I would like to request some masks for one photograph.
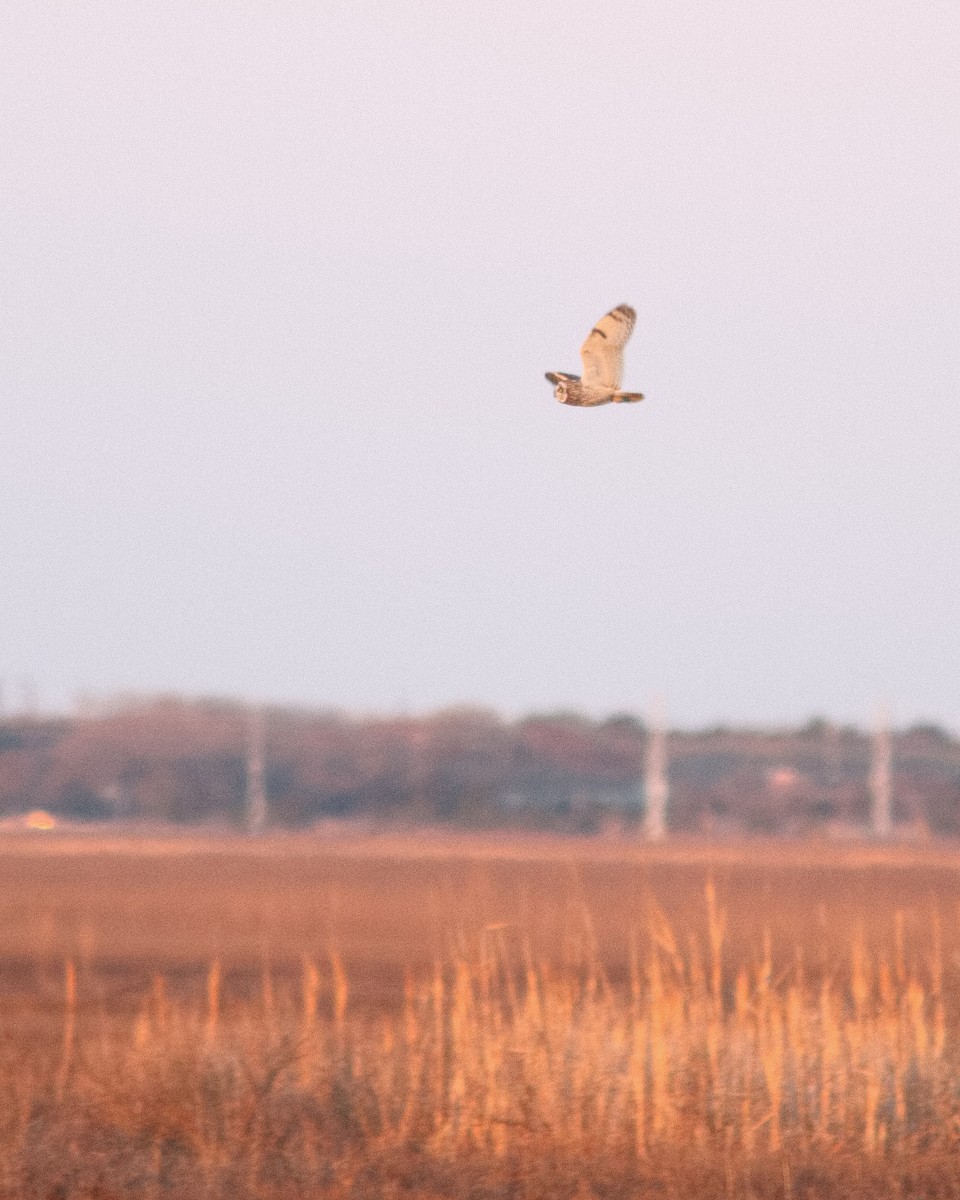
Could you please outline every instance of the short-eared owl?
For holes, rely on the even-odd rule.
[[[610,403],[636,402],[644,398],[642,394],[619,391],[623,367],[623,350],[634,328],[636,313],[630,306],[622,304],[606,314],[591,331],[580,350],[583,367],[583,377],[557,372],[546,372],[546,379],[555,385],[554,395],[559,402],[575,406],[595,406]]]

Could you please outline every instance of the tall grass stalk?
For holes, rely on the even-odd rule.
[[[380,1013],[352,1009],[347,968],[334,948],[322,969],[308,956],[294,973],[264,972],[259,990],[234,996],[217,958],[192,997],[156,976],[126,1023],[88,1019],[78,1002],[74,961],[64,965],[62,1042],[55,1054],[46,1120],[99,1147],[122,1147],[139,1165],[131,1194],[160,1195],[175,1176],[183,1194],[222,1194],[230,1163],[243,1159],[242,1186],[251,1195],[291,1176],[331,1162],[347,1173],[386,1156],[411,1154],[451,1163],[479,1157],[506,1164],[538,1154],[580,1161],[664,1162],[696,1150],[724,1165],[717,1185],[728,1192],[763,1159],[848,1153],[877,1158],[923,1143],[954,1153],[960,1146],[954,1081],[960,1058],[944,1013],[943,954],[908,962],[895,926],[892,959],[854,935],[847,975],[808,976],[799,960],[777,975],[771,935],[741,962],[725,952],[724,918],[708,885],[706,930],[678,937],[656,908],[646,929],[633,932],[626,978],[607,977],[593,939],[581,938],[580,957],[562,965],[538,956],[522,937],[464,938],[422,974],[408,968],[396,1007]],[[29,1156],[22,1137],[5,1141],[7,1176],[14,1179]],[[794,1179],[789,1163],[778,1170],[781,1181]]]

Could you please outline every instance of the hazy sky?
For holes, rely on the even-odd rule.
[[[7,0],[0,7],[0,392],[0,666],[10,707],[23,678],[33,679],[42,704],[67,704],[76,693],[168,690],[382,710],[474,701],[512,712],[570,705],[593,713],[641,709],[659,694],[674,722],[793,721],[815,714],[867,722],[882,699],[901,723],[925,717],[960,728],[960,70],[960,5],[901,1],[638,0],[628,4],[391,2]],[[555,403],[544,370],[579,371],[578,347],[594,320],[620,301],[639,310],[623,386],[647,393],[644,405],[576,411]]]

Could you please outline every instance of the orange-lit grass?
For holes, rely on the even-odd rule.
[[[260,992],[232,998],[218,958],[209,963],[204,994],[173,997],[162,976],[155,977],[131,1019],[84,1007],[74,962],[65,963],[61,1037],[45,1046],[5,1044],[0,1069],[4,1116],[0,1130],[0,1191],[3,1195],[112,1196],[636,1195],[817,1196],[955,1195],[960,1188],[959,1050],[945,1018],[943,937],[936,927],[923,957],[903,952],[903,920],[894,913],[893,952],[871,951],[853,929],[844,980],[810,970],[799,946],[788,968],[776,971],[770,934],[756,956],[733,956],[725,936],[731,922],[708,879],[700,924],[679,930],[652,900],[643,926],[624,932],[630,944],[628,976],[612,982],[596,949],[589,911],[580,912],[579,952],[560,964],[538,956],[521,929],[501,922],[451,931],[450,950],[417,976],[408,971],[400,1006],[380,1012],[351,1009],[349,978],[337,947],[303,960],[301,976],[275,975],[265,963]],[[88,971],[83,986],[95,994],[96,976]]]

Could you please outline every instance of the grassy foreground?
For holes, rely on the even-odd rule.
[[[72,950],[34,961],[7,950],[0,1070],[0,1196],[19,1197],[622,1197],[943,1197],[960,1195],[960,1056],[955,882],[951,865],[889,862],[872,904],[837,903],[839,930],[770,901],[769,872],[784,870],[775,847],[736,868],[702,850],[660,862],[661,896],[648,886],[615,927],[600,929],[594,909],[611,918],[604,882],[614,874],[615,851],[595,872],[576,861],[592,851],[572,846],[556,877],[542,871],[550,854],[534,849],[516,865],[514,883],[568,884],[561,931],[539,919],[532,900],[522,914],[478,884],[497,857],[473,856],[475,887],[431,916],[439,941],[429,961],[409,933],[410,964],[391,975],[371,991],[368,963],[351,978],[359,945],[333,923],[279,959],[261,938],[259,961],[244,957],[231,940],[201,964],[117,957],[91,926]],[[399,896],[384,847],[352,853],[350,869],[388,917]],[[413,859],[424,897],[463,848]],[[84,888],[109,888],[111,852],[98,854]],[[272,886],[261,879],[256,903],[282,906],[282,855]],[[85,896],[64,862],[61,917]],[[630,850],[621,879],[645,879],[654,860]],[[229,870],[204,859],[209,905]],[[203,941],[185,903],[184,937],[197,952]],[[800,858],[788,869],[810,884],[819,868]],[[835,865],[838,874],[868,870],[853,857]],[[331,866],[326,850],[316,865],[318,886]],[[173,849],[169,869],[189,875]],[[333,902],[320,885],[319,910]],[[142,887],[157,886],[143,866]],[[784,928],[801,935],[785,945]]]

